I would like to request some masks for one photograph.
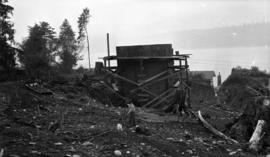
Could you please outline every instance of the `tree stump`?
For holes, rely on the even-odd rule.
[[[256,152],[260,151],[264,146],[270,146],[269,136],[270,132],[270,126],[269,128],[270,118],[270,102],[269,97],[261,97],[263,98],[259,98],[252,104],[247,105],[247,106],[243,113],[234,123],[231,127],[230,130],[230,134],[235,137],[239,141],[244,142],[249,141],[248,146],[249,149]]]

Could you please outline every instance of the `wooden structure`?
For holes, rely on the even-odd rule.
[[[132,98],[137,106],[151,107],[160,108],[164,110],[168,109],[173,102],[173,96],[176,88],[174,86],[175,82],[179,81],[186,86],[187,93],[190,95],[189,80],[188,65],[188,61],[189,55],[179,54],[180,53],[173,54],[172,44],[160,44],[158,45],[148,45],[126,46],[116,47],[117,55],[104,57],[104,62],[105,68],[108,73],[118,85],[120,92],[123,96]],[[118,66],[111,66],[110,61],[116,61]]]

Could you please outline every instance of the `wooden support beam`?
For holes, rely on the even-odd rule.
[[[153,103],[155,101],[159,99],[164,96],[172,90],[172,88],[169,88],[168,90],[162,93],[158,96],[153,99],[146,104],[142,106],[144,107],[147,107]]]
[[[140,89],[149,94],[153,97],[154,97],[158,96],[154,93],[144,88],[140,88]]]
[[[140,87],[143,87],[151,85],[157,82],[161,81],[165,79],[169,79],[169,78],[173,77],[179,73],[177,72],[175,73],[173,73],[165,76],[159,79],[155,80],[153,80],[153,81],[143,85]]]
[[[111,75],[119,79],[132,84],[138,86],[138,83],[135,82],[126,78],[119,75],[110,71],[108,71]],[[140,89],[153,96],[154,97],[157,95],[152,92],[142,87],[141,87],[138,89]],[[136,89],[133,89],[131,92],[135,90],[139,88],[136,88]]]
[[[172,103],[171,104],[165,105],[163,105],[165,106],[161,108],[161,110],[166,111],[167,111],[167,109],[171,107],[171,106],[175,104]]]
[[[166,71],[164,71],[151,77],[146,80],[145,80],[140,83],[139,82],[139,86],[141,86],[159,77],[167,73],[167,69]]]
[[[108,72],[115,77],[124,81],[132,84],[138,86],[138,83],[135,82],[126,78],[119,75],[110,71],[106,71]]]
[[[167,68],[176,69],[180,69],[181,70],[186,69],[186,66],[170,66]]]
[[[154,108],[155,107],[156,107],[161,103],[168,99],[170,98],[168,97],[171,97],[176,93],[172,92],[166,96],[165,97],[161,99],[157,102],[154,104],[150,106]]]

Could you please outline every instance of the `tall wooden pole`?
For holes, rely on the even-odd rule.
[[[110,57],[110,50],[109,37],[109,33],[107,33],[107,49],[108,57]],[[110,58],[108,61],[108,65],[110,68]]]

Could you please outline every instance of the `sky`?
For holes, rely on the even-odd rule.
[[[14,7],[13,18],[16,31],[15,38],[16,42],[21,42],[24,38],[28,36],[28,26],[32,26],[41,21],[47,21],[57,32],[64,19],[68,19],[74,31],[78,33],[77,24],[77,20],[84,7],[89,7],[91,16],[88,28],[90,39],[90,47],[91,65],[94,66],[94,61],[102,61],[97,58],[107,55],[106,38],[106,33],[110,33],[110,43],[111,53],[115,55],[115,47],[125,45],[149,44],[172,43],[175,50],[185,53],[179,46],[174,44],[171,36],[162,37],[162,34],[170,32],[170,34],[182,30],[191,30],[236,25],[255,22],[270,21],[270,1],[266,0],[16,0],[10,0],[9,4]],[[217,72],[220,71],[228,76],[228,70],[232,65],[231,60],[236,59],[234,53],[225,59],[229,61],[223,64],[228,64],[228,68],[221,67],[212,62],[208,62],[211,66],[196,64],[196,60],[192,60],[191,70],[197,70],[212,69]],[[249,53],[249,57],[243,59],[243,66],[248,66],[256,63],[263,68],[270,71],[270,64],[265,63],[260,65],[258,61],[254,61],[254,53]],[[196,50],[185,50],[189,53],[193,53],[197,60],[205,60],[205,50],[200,51]],[[220,55],[214,52],[207,55],[207,59],[214,60],[220,57],[224,59],[225,55]],[[82,51],[85,60],[80,61],[78,65],[88,66],[86,49]],[[269,48],[261,53],[263,54],[256,58],[264,58],[269,56]],[[256,49],[251,52],[257,52]]]

